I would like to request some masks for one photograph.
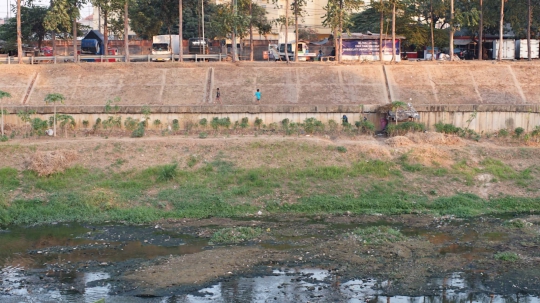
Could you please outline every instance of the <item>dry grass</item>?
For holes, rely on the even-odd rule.
[[[460,138],[454,135],[448,135],[440,133],[432,132],[428,132],[424,133],[410,133],[406,134],[406,137],[416,144],[422,144],[445,145],[463,145],[464,141]]]
[[[54,151],[37,151],[30,157],[29,162],[29,169],[35,171],[40,176],[48,176],[55,173],[62,172],[71,166],[77,158],[77,152],[69,150],[58,150]]]
[[[413,141],[411,141],[408,137],[402,136],[397,136],[389,138],[385,141],[389,146],[394,147],[408,146],[413,145]]]

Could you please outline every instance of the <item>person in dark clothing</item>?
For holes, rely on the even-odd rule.
[[[345,115],[343,115],[342,120],[342,125],[347,125],[348,123],[348,117]]]
[[[220,96],[220,92],[219,88],[217,88],[216,97],[216,101],[220,103],[221,104],[222,104]]]
[[[336,55],[336,51],[334,47],[331,52],[330,56],[335,56]]]

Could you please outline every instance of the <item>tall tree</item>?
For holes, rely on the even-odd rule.
[[[125,62],[130,62],[129,51],[129,25],[128,21],[129,19],[128,8],[129,4],[129,0],[125,0],[124,7],[124,42],[125,58]]]
[[[501,61],[502,59],[503,39],[504,31],[503,33],[504,17],[504,4],[505,0],[501,0],[500,16],[499,31],[499,38],[498,57],[498,61]]]
[[[64,103],[65,97],[61,94],[57,93],[54,93],[46,95],[45,100],[44,98],[45,103],[49,104],[52,103],[54,107],[53,123],[54,131],[54,135],[56,138],[56,117],[57,119],[56,110],[56,104],[59,103]]]
[[[66,1],[55,0],[51,0],[50,7],[45,16],[43,23],[44,28],[51,33],[53,48],[53,56],[56,56],[56,38],[58,33],[65,31],[69,31],[71,24],[71,18],[66,7],[67,3]]]
[[[179,62],[183,62],[183,0],[178,0],[179,2],[179,47]]]
[[[295,62],[298,62],[298,47],[299,33],[298,24],[299,18],[303,18],[305,14],[305,6],[307,5],[307,1],[305,0],[293,0],[293,2],[291,5],[291,10],[292,10],[294,14],[295,26],[295,41],[296,45],[295,50]]]
[[[22,61],[22,39],[21,20],[21,0],[17,0],[17,17],[16,15],[17,21],[17,41],[18,59],[18,63],[20,64],[24,63]]]
[[[327,4],[323,9],[325,10],[325,15],[323,15],[323,26],[328,27],[334,32],[335,48],[337,58],[340,60],[342,51],[341,50],[341,46],[342,45],[338,46],[338,39],[341,40],[340,38],[343,32],[348,30],[353,24],[351,20],[351,12],[360,9],[364,3],[363,0],[329,0]]]
[[[108,44],[109,28],[109,24],[110,18],[114,18],[114,16],[120,15],[124,7],[123,0],[91,0],[92,4],[100,9],[103,20],[104,52],[105,55],[108,55]]]

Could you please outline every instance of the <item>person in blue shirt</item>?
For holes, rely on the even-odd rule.
[[[258,88],[256,92],[255,91],[255,96],[257,100],[257,103],[260,104],[261,94]]]

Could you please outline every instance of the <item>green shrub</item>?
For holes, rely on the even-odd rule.
[[[337,122],[335,120],[331,119],[328,122],[329,132],[332,133],[336,133],[338,130],[339,126]]]
[[[124,125],[125,129],[131,132],[133,132],[137,127],[139,122],[135,119],[131,117],[127,117],[124,122]]]
[[[346,153],[347,151],[347,149],[343,146],[339,146],[336,148],[338,152],[342,153]]]
[[[199,120],[199,126],[200,124],[203,128],[207,126],[208,122],[206,118],[203,118]]]
[[[509,220],[505,222],[504,223],[505,226],[513,228],[522,229],[524,228],[532,225],[533,224],[522,219],[515,219],[513,220]]]
[[[324,124],[320,121],[312,117],[304,120],[303,127],[304,125],[304,131],[309,134],[312,134],[316,132],[320,132],[324,131]]]
[[[0,136],[0,142],[7,142],[9,139],[7,135],[4,135]]]
[[[253,239],[259,236],[263,232],[261,228],[243,227],[235,227],[231,228],[227,228],[221,229],[214,233],[209,241],[214,244],[235,243],[239,243]]]
[[[82,123],[84,128],[88,128],[89,124],[89,121],[87,120],[83,120]]]
[[[176,163],[172,163],[174,164],[165,165],[158,167],[158,176],[157,180],[160,181],[167,181],[171,180],[175,178],[177,174],[177,168],[178,164]]]
[[[162,124],[160,120],[158,119],[157,119],[153,121],[153,125],[157,128],[160,128]]]
[[[508,130],[504,129],[500,129],[498,132],[498,136],[501,137],[507,137],[509,134]]]
[[[257,117],[256,116],[254,123],[254,124],[256,128],[256,129],[260,129],[262,125],[263,121],[263,120]]]
[[[145,124],[144,122],[140,122],[138,125],[138,126],[132,133],[131,137],[135,138],[139,138],[144,136],[145,132]]]
[[[540,135],[540,126],[535,126],[535,127],[531,133],[531,136],[536,137]]]
[[[499,252],[494,255],[495,259],[503,261],[512,262],[514,262],[520,259],[518,254],[514,252]]]
[[[517,127],[514,131],[514,132],[517,138],[518,136],[518,138],[524,133],[524,129],[521,127]]]
[[[204,139],[208,137],[208,133],[204,132],[200,132],[202,133],[199,133],[199,138]]]
[[[173,119],[172,124],[172,130],[176,132],[179,131],[180,128],[179,121],[178,119]]]
[[[462,129],[453,125],[454,124],[444,124],[441,122],[439,122],[434,125],[435,127],[436,132],[444,133],[449,134],[456,134],[462,131]]]
[[[390,137],[391,136],[403,135],[409,132],[420,132],[425,131],[425,126],[423,123],[419,123],[411,121],[407,121],[409,122],[405,122],[396,124],[388,124],[387,127],[387,131]]]
[[[99,130],[100,127],[101,129],[101,122],[102,122],[101,118],[97,118],[93,127],[94,132],[98,130]]]
[[[365,244],[379,245],[387,243],[391,243],[405,240],[407,238],[399,231],[387,226],[371,226],[373,227],[361,228],[356,229],[351,233],[349,235],[355,238],[359,241]]]
[[[371,135],[374,134],[375,130],[375,126],[371,121],[365,120],[363,121],[356,121],[355,124],[359,133]]]

